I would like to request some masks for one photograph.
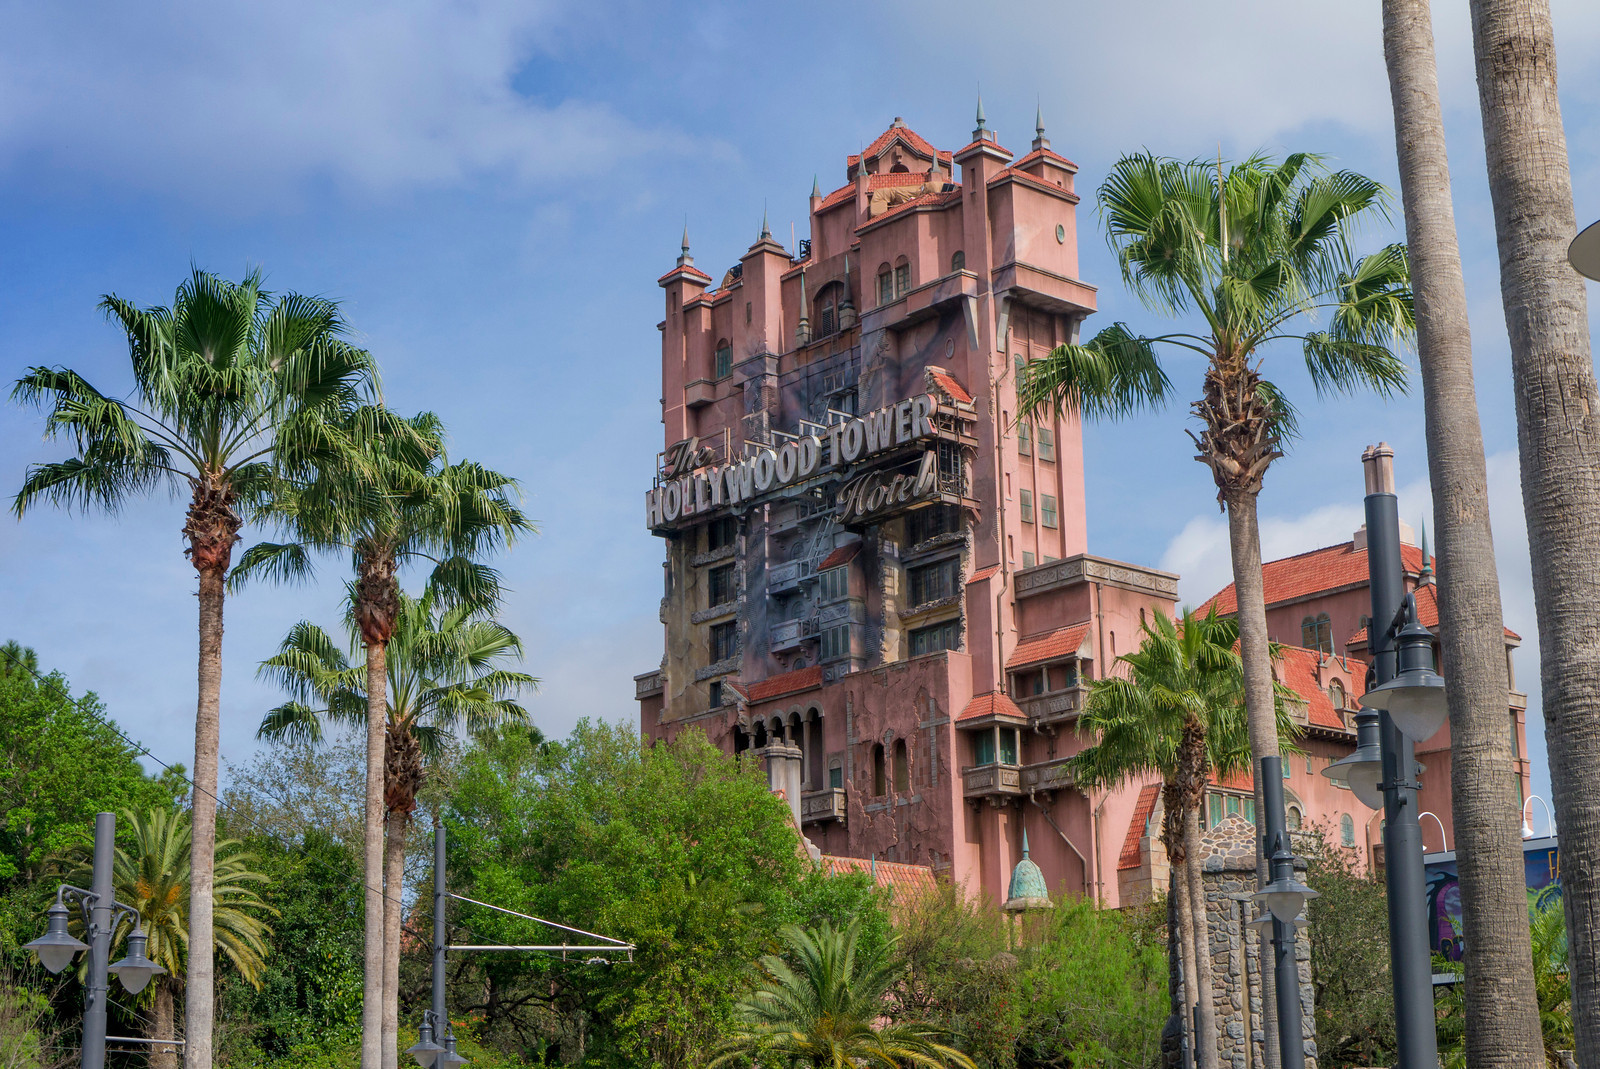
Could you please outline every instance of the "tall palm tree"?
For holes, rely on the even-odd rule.
[[[457,728],[479,731],[529,719],[526,709],[514,700],[519,690],[538,686],[533,676],[502,667],[523,654],[521,641],[502,625],[461,604],[442,609],[431,590],[416,600],[401,592],[384,660],[386,691],[385,769],[382,784],[385,810],[383,938],[383,1004],[385,1020],[394,1017],[396,1030],[384,1029],[385,1056],[396,1043],[402,883],[408,822],[426,775],[424,758],[436,755],[447,736]],[[260,674],[288,690],[293,699],[265,714],[257,737],[321,742],[324,723],[361,729],[368,710],[367,665],[352,665],[334,640],[318,626],[304,621],[294,626],[275,656],[262,663]],[[359,649],[363,638],[353,613],[347,621],[351,650]]]
[[[1485,460],[1476,399],[1466,293],[1457,237],[1428,0],[1383,0],[1384,44],[1394,110],[1397,150],[1417,325],[1417,337],[1439,558],[1438,590],[1443,626],[1440,635],[1451,727],[1452,799],[1464,924],[1472,934],[1472,952],[1466,961],[1468,1000],[1477,1012],[1466,1017],[1472,1065],[1534,1064],[1542,1048],[1528,929],[1521,915],[1525,886],[1519,826],[1520,795],[1506,725],[1509,683],[1504,648],[1502,608],[1490,521]]]
[[[225,578],[243,520],[239,509],[257,504],[274,484],[274,470],[292,475],[341,452],[337,426],[376,383],[371,356],[345,341],[346,324],[335,301],[290,293],[276,299],[263,288],[259,270],[235,284],[196,269],[177,291],[172,307],[139,308],[123,298],[107,294],[99,306],[127,335],[135,388],[125,399],[103,393],[69,368],[31,367],[15,384],[13,398],[49,407],[45,433],[71,439],[75,456],[31,467],[12,505],[18,517],[39,503],[114,513],[131,498],[163,487],[189,490],[184,549],[199,578],[198,694],[195,733],[190,941],[207,949],[213,944],[213,877]],[[210,1069],[214,992],[210,950],[187,957],[185,1064],[191,1069]]]
[[[826,923],[811,932],[790,924],[779,932],[788,956],[766,955],[760,961],[762,976],[755,989],[736,1006],[738,1024],[711,1067],[754,1059],[758,1065],[775,1063],[817,1069],[926,1067],[932,1069],[948,1066],[975,1069],[975,1063],[933,1026],[911,1021],[883,1022],[891,1012],[890,994],[902,971],[892,958],[892,943],[870,951],[859,947],[860,921],[841,931]]]
[[[263,505],[262,518],[276,521],[291,535],[291,541],[259,544],[244,552],[233,578],[237,584],[258,575],[280,581],[309,578],[318,551],[341,550],[351,553],[356,578],[351,595],[354,612],[365,647],[367,759],[364,860],[366,881],[362,1069],[397,1069],[397,999],[385,993],[385,909],[398,907],[398,889],[384,892],[386,649],[395,628],[400,602],[399,569],[419,561],[432,565],[427,585],[445,601],[490,609],[500,601],[499,575],[482,558],[534,529],[516,503],[516,481],[468,460],[450,464],[444,454],[442,424],[431,412],[400,420],[378,405],[351,412],[347,421],[355,458],[321,466],[310,478],[285,481]]]
[[[1566,247],[1576,231],[1570,171],[1557,87],[1556,52],[1548,0],[1473,0],[1471,7],[1474,50],[1516,404],[1521,478],[1529,541],[1540,647],[1540,679],[1556,817],[1561,836],[1578,1062],[1600,1065],[1600,795],[1592,787],[1600,772],[1600,653],[1592,637],[1600,623],[1600,525],[1593,523],[1593,504],[1600,481],[1600,402],[1591,350],[1585,284],[1565,260]]]
[[[1087,788],[1113,787],[1133,778],[1156,774],[1162,778],[1163,821],[1162,840],[1177,877],[1178,946],[1184,965],[1186,1006],[1199,1008],[1198,1058],[1202,1069],[1213,1069],[1218,1058],[1215,1010],[1209,977],[1209,929],[1200,870],[1196,864],[1200,842],[1199,814],[1209,776],[1223,778],[1252,770],[1251,747],[1245,710],[1242,664],[1237,651],[1238,622],[1216,616],[1215,606],[1204,618],[1186,609],[1180,625],[1159,614],[1143,625],[1140,648],[1118,658],[1128,674],[1112,674],[1094,682],[1077,730],[1094,741],[1068,762],[1075,782]],[[1275,744],[1287,746],[1297,729],[1275,699]]]
[[[191,823],[188,814],[157,808],[145,813],[125,812],[128,845],[116,847],[113,865],[113,888],[118,899],[140,910],[142,926],[148,938],[147,955],[167,971],[150,984],[144,997],[153,1005],[153,1018],[147,1026],[147,1039],[171,1041],[176,1038],[175,1006],[183,986],[189,938]],[[242,979],[259,989],[271,931],[262,915],[275,914],[251,885],[267,882],[267,877],[251,867],[252,858],[232,839],[217,842],[213,883],[214,903],[214,943],[232,963]],[[151,1069],[176,1069],[176,1045],[171,1042],[152,1046]],[[80,848],[69,881],[88,887],[93,863],[87,848]],[[114,945],[131,930],[125,918],[113,936]]]

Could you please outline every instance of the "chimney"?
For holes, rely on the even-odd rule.
[[[1381,442],[1376,446],[1370,446],[1365,449],[1362,456],[1365,475],[1365,494],[1379,493],[1395,494],[1395,483],[1393,465],[1394,452],[1385,442]]]

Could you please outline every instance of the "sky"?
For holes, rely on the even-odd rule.
[[[273,288],[335,297],[382,366],[384,399],[400,412],[431,409],[451,428],[451,451],[518,477],[541,531],[501,560],[511,594],[504,613],[543,686],[527,703],[546,733],[562,735],[581,717],[634,719],[632,676],[658,663],[662,545],[644,531],[640,504],[660,442],[657,277],[671,266],[686,221],[698,265],[719,276],[756,237],[764,211],[781,240],[804,235],[813,175],[825,191],[844,183],[844,160],[898,117],[946,150],[967,142],[978,93],[1002,144],[1025,151],[1038,108],[1055,147],[1080,165],[1082,278],[1099,287],[1099,323],[1161,324],[1123,290],[1090,211],[1090,194],[1119,155],[1144,148],[1179,157],[1313,150],[1392,185],[1398,183],[1377,3],[1239,2],[814,3],[803,5],[520,0],[445,3],[317,1],[42,5],[0,0],[0,372],[9,382],[29,365],[69,365],[109,394],[128,390],[126,341],[95,309],[102,293],[164,306],[192,264],[234,278],[259,265]],[[112,715],[162,761],[189,761],[193,745],[196,583],[181,550],[182,502],[156,494],[107,517],[41,510],[0,520],[0,629],[105,701]],[[1520,495],[1509,365],[1465,5],[1436,10],[1440,74],[1470,309],[1506,623],[1523,636],[1516,679],[1528,691],[1536,792],[1549,794],[1538,710],[1538,651]],[[1090,552],[1181,572],[1181,596],[1198,603],[1230,579],[1224,523],[1206,470],[1194,462],[1181,407],[1085,430]],[[1267,559],[1346,540],[1361,520],[1361,448],[1380,439],[1394,445],[1403,518],[1418,528],[1430,514],[1420,397],[1316,399],[1294,352],[1275,353],[1268,368],[1303,409],[1303,436],[1270,472],[1260,506]],[[282,699],[254,673],[297,619],[336,625],[346,562],[329,559],[309,586],[248,588],[227,604],[222,744],[227,761],[248,759],[262,712]],[[1600,218],[1600,5],[1553,0],[1578,219]],[[12,495],[30,463],[64,457],[65,444],[43,442],[40,413],[0,400],[0,489]],[[1181,397],[1195,393],[1200,365],[1177,358],[1170,367]],[[1396,228],[1374,228],[1372,246],[1395,239]]]

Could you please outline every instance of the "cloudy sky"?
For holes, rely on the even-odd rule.
[[[543,532],[504,561],[513,594],[506,614],[545,685],[531,706],[546,731],[561,734],[580,716],[633,717],[631,676],[657,662],[661,546],[641,530],[639,502],[658,443],[658,276],[671,264],[686,217],[698,262],[717,274],[753,241],[765,206],[776,235],[803,234],[813,174],[828,189],[843,183],[844,159],[898,116],[945,149],[965,143],[979,86],[1002,143],[1025,148],[1038,104],[1056,148],[1078,161],[1086,194],[1120,153],[1144,147],[1173,156],[1309,149],[1394,183],[1393,136],[1376,3],[908,3],[774,5],[617,2],[186,3],[42,5],[0,0],[0,371],[9,381],[27,364],[70,364],[109,393],[128,388],[125,343],[94,309],[103,292],[165,305],[191,263],[234,277],[259,264],[275,288],[336,296],[383,365],[389,404],[437,411],[453,430],[453,451],[519,476]],[[166,761],[192,753],[195,580],[181,553],[182,505],[159,496],[107,518],[40,512],[0,522],[0,628],[104,699],[116,717]],[[1536,691],[1538,658],[1516,463],[1514,415],[1465,12],[1447,3],[1436,25],[1508,625],[1525,635],[1518,682]],[[1182,572],[1184,598],[1199,601],[1228,580],[1225,528],[1176,410],[1086,432],[1091,551]],[[1345,540],[1360,521],[1360,448],[1379,439],[1395,445],[1404,517],[1417,526],[1430,511],[1419,400],[1316,402],[1289,352],[1278,376],[1306,410],[1306,435],[1272,471],[1262,502],[1264,551],[1271,557]],[[223,748],[231,760],[249,755],[259,714],[279,697],[253,679],[255,665],[299,617],[335,623],[340,561],[318,586],[250,590],[228,605]],[[1555,0],[1563,96],[1580,219],[1600,217],[1600,7],[1577,0]],[[29,462],[58,457],[34,411],[0,405],[0,483],[12,494]],[[1118,286],[1110,259],[1086,218],[1081,275],[1100,287],[1102,316],[1155,325]],[[1179,360],[1172,369],[1185,395],[1198,383],[1198,367]]]

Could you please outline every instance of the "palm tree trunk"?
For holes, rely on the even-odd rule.
[[[1226,489],[1223,493],[1228,519],[1230,550],[1236,595],[1240,645],[1258,828],[1265,819],[1265,803],[1258,770],[1261,758],[1280,755],[1277,729],[1270,647],[1266,622],[1256,493],[1242,489]],[[1270,1010],[1275,1003],[1275,978],[1264,949],[1261,967],[1266,1069],[1279,1069],[1281,1060],[1278,1047],[1276,1015]],[[1257,836],[1257,886],[1264,886],[1269,879],[1261,835]]]
[[[193,780],[190,901],[189,900],[184,1063],[187,1069],[211,1069],[214,1002],[214,954],[213,899],[219,744],[220,699],[225,567],[205,566],[199,570],[199,638],[198,689]]]
[[[385,865],[383,1005],[382,1021],[383,1043],[383,1069],[398,1069],[398,974],[399,970],[405,841],[409,822],[409,812],[391,808],[387,814]]]
[[[387,712],[386,687],[386,649],[384,643],[367,643],[367,766],[365,790],[364,856],[365,902],[361,1069],[382,1069],[382,1033],[384,958],[384,761]]]
[[[159,977],[155,982],[153,1004],[154,1019],[146,1037],[158,1040],[171,1040],[175,1038],[175,994],[176,980],[171,977]],[[178,1063],[177,1048],[173,1043],[151,1045],[150,1069],[177,1069]]]
[[[1200,983],[1198,965],[1196,961],[1194,915],[1191,905],[1191,890],[1184,868],[1188,862],[1175,862],[1173,887],[1177,900],[1175,913],[1179,927],[1178,944],[1183,974],[1183,1033],[1193,1035],[1196,1064],[1202,1069],[1215,1069],[1214,1056],[1215,1044],[1206,1045],[1195,1027],[1196,1018],[1195,1009],[1199,1002]]]
[[[1443,666],[1450,711],[1453,811],[1464,927],[1471,933],[1472,952],[1466,957],[1467,1059],[1474,1066],[1540,1066],[1544,1059],[1528,927],[1524,919],[1526,895],[1519,827],[1519,794],[1508,730],[1509,700],[1502,609],[1489,513],[1486,469],[1475,392],[1467,302],[1455,224],[1428,0],[1384,0],[1384,41],[1393,105],[1412,284],[1415,299],[1429,463],[1440,564],[1438,578]]]
[[[1195,807],[1187,807],[1182,819],[1185,854],[1184,871],[1188,889],[1188,903],[1192,917],[1190,925],[1196,961],[1196,997],[1198,1008],[1198,1047],[1205,1056],[1199,1063],[1203,1069],[1217,1065],[1219,1060],[1218,1030],[1215,1009],[1215,990],[1212,978],[1212,961],[1209,919],[1200,864],[1200,840],[1198,816]]]
[[[1541,688],[1556,816],[1561,837],[1563,898],[1568,923],[1577,1061],[1586,1066],[1600,1065],[1600,792],[1592,789],[1600,770],[1600,646],[1593,639],[1600,626],[1600,524],[1594,523],[1594,502],[1600,495],[1600,405],[1590,347],[1585,284],[1565,261],[1566,246],[1576,231],[1569,164],[1557,90],[1556,57],[1548,0],[1472,0],[1471,16],[1489,184],[1495,217],[1505,318],[1510,339],[1518,423],[1520,464],[1540,642]]]

